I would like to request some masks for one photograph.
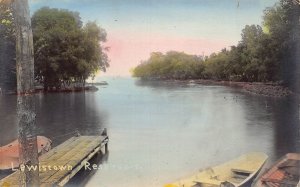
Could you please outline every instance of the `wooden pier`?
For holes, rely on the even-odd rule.
[[[74,176],[82,169],[86,166],[87,162],[94,156],[103,149],[107,152],[108,141],[108,137],[105,131],[105,134],[101,136],[83,136],[73,137],[61,144],[51,150],[40,157],[39,166],[40,174],[39,172],[40,182],[40,186],[46,187],[51,186],[63,186]],[[8,187],[19,186],[19,172],[22,172],[20,166],[20,169],[0,181],[0,187]]]

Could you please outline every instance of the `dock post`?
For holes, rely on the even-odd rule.
[[[104,129],[101,135],[104,136],[106,136],[108,138],[107,132],[107,128],[104,128]],[[105,155],[108,151],[108,142],[106,142],[105,145]]]
[[[104,128],[102,134],[100,135],[104,136],[107,136],[107,128]]]

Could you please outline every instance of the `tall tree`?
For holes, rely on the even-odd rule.
[[[296,70],[299,65],[299,53],[300,31],[300,23],[299,19],[300,15],[300,8],[299,4],[294,2],[290,0],[280,0],[280,2],[274,6],[266,9],[264,13],[264,21],[263,23],[265,32],[269,35],[273,50],[276,50],[275,56],[280,63],[281,72],[281,76],[285,83],[289,86],[295,89],[299,84],[299,80],[297,80],[297,75],[299,74]]]
[[[19,133],[19,156],[20,170],[21,168],[20,175],[19,186],[39,186],[39,178],[37,142],[35,123],[35,119],[36,115],[34,109],[34,98],[32,94],[34,90],[34,76],[33,39],[31,27],[31,22],[28,3],[28,0],[14,0],[13,4],[16,29],[16,53],[17,75],[17,90],[18,94],[17,107],[17,118]],[[32,166],[37,168],[29,171],[28,167],[21,167],[24,166]]]
[[[102,29],[94,22],[89,22],[83,27],[79,13],[66,10],[63,10],[44,7],[35,12],[32,18],[32,24],[34,37],[35,59],[35,64],[36,80],[44,84],[45,90],[53,88],[59,88],[64,85],[73,82],[79,82],[84,83],[86,79],[94,74],[99,70],[105,71],[108,66],[108,59],[104,49],[101,45],[101,43],[106,41],[106,32]]]

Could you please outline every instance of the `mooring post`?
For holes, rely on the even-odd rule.
[[[107,128],[104,128],[102,134],[100,135],[104,136],[107,136]]]
[[[107,128],[104,128],[102,134],[101,135],[107,138],[108,138],[107,132]],[[108,151],[108,141],[104,140],[106,141],[105,146],[105,153],[109,152]]]

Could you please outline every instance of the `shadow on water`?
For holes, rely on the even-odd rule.
[[[37,117],[36,122],[37,130],[37,134],[45,136],[53,140],[54,145],[58,144],[74,135],[77,130],[83,135],[98,135],[104,127],[103,123],[107,120],[108,116],[105,110],[99,110],[100,107],[95,105],[101,105],[95,101],[94,93],[83,93],[61,93],[41,94],[37,94],[35,99]],[[4,145],[16,139],[17,139],[16,109],[16,100],[18,98],[14,95],[8,96],[0,96],[0,122],[1,126],[0,137],[0,145]]]
[[[239,89],[217,86],[217,89],[223,91],[214,96],[216,100],[218,96],[224,98],[221,102],[215,104],[219,104],[223,102],[223,106],[227,103],[233,103],[227,107],[233,107],[235,103],[241,106],[240,110],[241,110],[245,113],[244,120],[245,118],[244,124],[240,125],[245,127],[244,138],[248,145],[248,149],[252,148],[253,150],[266,152],[270,157],[270,161],[272,162],[280,158],[287,153],[300,152],[300,145],[299,147],[300,139],[300,99],[295,96],[291,96],[284,98],[273,98],[251,94],[244,92]],[[207,89],[207,85],[191,85],[185,82],[146,80],[140,80],[135,80],[135,85],[139,87],[148,87],[157,92],[164,90],[169,91],[178,91],[178,87],[183,91],[186,87],[189,92],[203,89]],[[215,86],[209,86],[211,90]],[[204,101],[201,102],[202,106]]]
[[[100,171],[101,173],[101,165],[107,162],[108,162],[109,155],[109,151],[106,152],[108,153],[104,153],[101,151],[92,158],[89,162],[89,168],[88,166],[84,166],[69,182],[64,186],[69,187],[82,187],[86,186],[87,182],[93,177],[95,173]],[[92,168],[94,164],[96,166],[95,169]]]
[[[160,186],[166,182],[175,180],[183,176],[187,176],[199,169],[220,164],[247,152],[260,151],[268,154],[272,162],[288,152],[299,152],[299,115],[297,107],[298,100],[292,97],[280,99],[263,97],[246,93],[237,89],[221,86],[204,86],[180,82],[162,81],[145,81],[121,78],[123,79],[109,80],[109,86],[96,93],[78,93],[37,95],[36,104],[38,133],[47,136],[57,144],[69,138],[78,130],[82,135],[97,135],[102,128],[107,128],[112,137],[110,144],[110,154],[108,163],[103,165],[116,166],[107,169],[92,171],[82,171],[68,186],[123,186]],[[15,112],[16,98],[12,96],[0,98],[0,123],[5,130],[0,132],[0,140],[2,145],[16,138],[17,134],[15,123]],[[105,163],[107,159],[101,160],[94,159],[96,163]],[[126,166],[138,166],[137,169]],[[122,166],[120,170],[118,166]]]
[[[18,133],[16,121],[16,113],[17,97],[12,95],[0,95],[0,123],[1,127],[0,134],[0,146],[2,146],[11,142],[15,140],[18,135],[17,133]]]
[[[99,135],[101,131],[104,127],[104,122],[107,118],[106,112],[97,110],[98,107],[96,107],[97,103],[95,100],[93,93],[71,93],[67,95],[64,93],[54,94],[38,95],[36,101],[37,123],[38,130],[39,134],[44,135],[53,140],[54,144],[56,145],[77,134],[77,130],[81,135]]]
[[[0,180],[13,173],[12,172],[11,170],[0,170]]]
[[[300,133],[300,122],[299,99],[295,97],[289,97],[274,103],[274,106],[272,107],[274,115],[275,123],[274,125],[275,129],[274,140],[275,148],[274,152],[276,152],[278,156],[279,155],[283,156],[285,154],[289,152],[300,152],[300,146],[299,142],[300,136],[299,131]]]
[[[135,82],[135,86],[142,87],[149,87],[153,89],[159,89],[174,90],[178,89],[179,87],[186,88],[190,87],[191,86],[187,83],[182,81],[170,80],[164,80],[160,81],[156,80],[148,80],[136,79]]]
[[[61,93],[41,94],[37,94],[35,99],[37,117],[36,121],[37,131],[38,135],[46,136],[52,140],[54,147],[80,132],[81,135],[100,135],[104,127],[104,122],[108,116],[104,110],[100,110],[98,105],[101,105],[95,101],[94,94],[91,92],[83,93]],[[0,137],[0,146],[5,145],[8,143],[17,139],[18,134],[16,120],[16,109],[17,97],[14,95],[0,95],[0,122],[1,126]],[[103,156],[94,158],[95,163],[100,163],[108,159],[108,153]],[[0,171],[0,179],[10,174],[12,171]]]
[[[281,98],[275,98],[267,97],[244,93],[239,99],[243,105],[246,114],[245,118],[247,119],[247,136],[252,137],[255,143],[255,139],[259,139],[263,145],[266,142],[272,142],[267,147],[267,152],[270,157],[269,158],[270,162],[274,162],[283,156],[288,153],[300,152],[300,148],[299,144],[300,140],[300,115],[299,100],[296,96],[292,96]]]

